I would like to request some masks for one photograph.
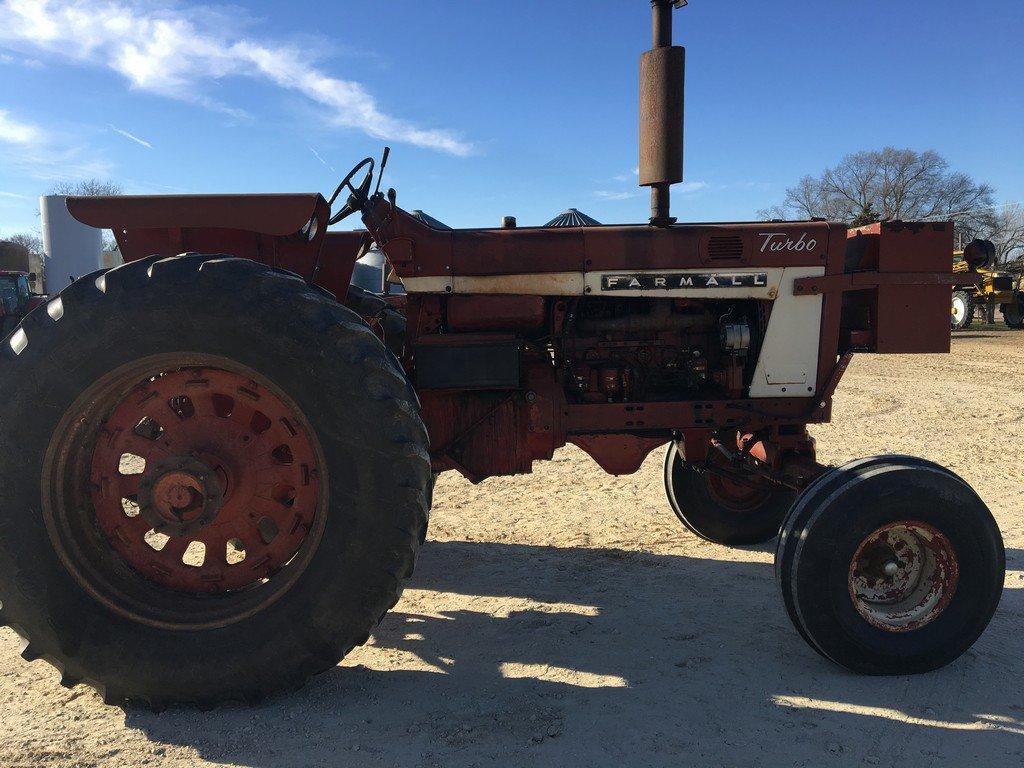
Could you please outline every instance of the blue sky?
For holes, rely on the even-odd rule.
[[[421,208],[453,226],[495,226],[505,214],[536,225],[571,205],[609,223],[646,220],[647,196],[636,187],[637,59],[651,41],[647,0],[409,0],[284,3],[254,0],[228,5],[175,2],[0,0],[0,234],[36,229],[35,198],[61,179],[108,177],[132,193],[328,191],[354,162],[390,143],[394,150],[388,177],[405,209]],[[955,167],[993,185],[1001,203],[1024,199],[1024,4],[1016,0],[977,3],[948,0],[789,0],[695,0],[676,14],[677,42],[688,47],[686,182],[674,195],[673,213],[686,221],[744,219],[781,200],[786,186],[856,150],[893,145],[940,151]]]

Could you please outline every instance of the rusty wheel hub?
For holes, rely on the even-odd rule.
[[[755,475],[751,475],[749,483],[737,482],[723,475],[717,468],[724,470],[732,469],[729,461],[713,448],[709,454],[708,461],[712,465],[705,473],[707,489],[710,496],[718,505],[732,512],[745,513],[758,509],[770,497],[771,490],[758,481]]]
[[[153,525],[154,532],[171,536],[185,536],[199,531],[214,522],[223,502],[223,488],[220,478],[212,467],[193,457],[176,457],[166,460],[155,462],[151,470],[148,466],[139,482],[138,503],[140,513]]]
[[[231,592],[261,583],[288,564],[314,526],[319,500],[319,467],[309,436],[291,407],[269,389],[240,374],[224,370],[191,368],[164,373],[142,382],[115,404],[93,448],[90,477],[95,520],[111,547],[137,572],[160,585],[179,591],[203,594]]]
[[[900,521],[882,527],[863,540],[851,561],[848,580],[850,595],[859,614],[872,625],[889,632],[903,632],[915,630],[935,620],[951,602],[959,579],[958,561],[949,539],[934,527],[919,521]]]
[[[769,491],[764,488],[740,484],[723,477],[709,473],[708,478],[708,489],[710,494],[722,507],[737,512],[749,512],[761,506],[769,495]]]

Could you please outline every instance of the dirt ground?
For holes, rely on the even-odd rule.
[[[1024,766],[1024,401],[1024,332],[982,330],[957,334],[952,356],[857,358],[836,396],[835,424],[815,428],[822,459],[833,462],[887,452],[915,453],[946,464],[972,484],[991,507],[1005,535],[1009,567],[1003,601],[989,630],[971,651],[944,671],[917,677],[877,679],[852,676],[824,661],[806,646],[788,622],[773,579],[771,547],[731,550],[701,542],[681,529],[664,500],[660,451],[634,477],[610,478],[579,450],[565,449],[530,477],[488,480],[477,487],[448,474],[439,481],[430,537],[410,589],[367,646],[299,692],[255,709],[236,707],[205,713],[175,710],[161,714],[106,708],[90,689],[63,690],[48,665],[22,663],[14,634],[0,631],[0,765],[237,766],[647,766]]]

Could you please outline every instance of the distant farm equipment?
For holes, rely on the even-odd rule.
[[[975,240],[963,250],[954,252],[953,273],[962,274],[976,273],[978,278],[975,286],[958,286],[952,294],[951,315],[951,327],[955,330],[962,330],[970,327],[979,311],[987,324],[995,323],[995,309],[999,309],[1007,326],[1016,329],[1024,328],[1024,276],[1011,272],[992,269],[995,253],[995,246],[988,240]]]

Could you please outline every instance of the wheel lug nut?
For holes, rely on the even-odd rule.
[[[888,561],[884,566],[884,571],[886,575],[891,576],[896,574],[898,570],[898,564],[892,561]]]

